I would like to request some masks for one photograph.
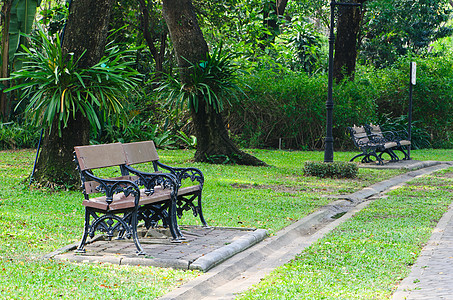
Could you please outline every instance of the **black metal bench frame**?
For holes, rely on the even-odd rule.
[[[83,237],[76,252],[83,253],[88,236],[93,238],[96,231],[104,232],[110,240],[117,231],[119,239],[132,238],[137,249],[137,254],[142,255],[146,254],[139,241],[137,231],[137,226],[139,219],[144,221],[147,228],[162,220],[164,225],[169,227],[174,241],[178,242],[181,237],[176,216],[176,203],[178,191],[180,185],[173,174],[165,173],[149,173],[132,176],[128,175],[114,178],[102,178],[93,174],[93,170],[117,166],[123,169],[127,162],[125,153],[121,143],[114,144],[83,146],[75,147],[75,161],[81,177],[84,200],[82,204],[85,206],[85,220]],[[97,193],[96,197],[90,196]],[[139,188],[144,185],[144,189]]]
[[[371,123],[364,125],[365,130],[367,131],[368,135],[372,140],[381,142],[394,142],[398,145],[393,149],[402,152],[404,156],[402,160],[409,160],[410,158],[408,152],[408,148],[411,144],[411,141],[407,137],[408,135],[406,131],[382,131],[380,125],[375,125]]]
[[[176,204],[176,212],[178,217],[181,218],[184,211],[188,211],[191,210],[194,216],[199,218],[203,226],[208,227],[207,222],[205,221],[202,209],[202,193],[204,182],[204,175],[199,169],[192,167],[172,167],[161,163],[153,141],[145,141],[141,142],[123,144],[123,148],[126,154],[127,162],[122,168],[122,174],[127,175],[131,173],[141,177],[147,173],[139,170],[135,168],[135,165],[146,163],[153,163],[154,172],[162,172],[162,170],[171,174],[176,178],[178,185],[178,190]],[[191,184],[196,183],[195,185],[183,186],[187,179],[191,180]],[[183,238],[183,235],[179,233],[180,238]],[[147,187],[146,181],[142,183]]]
[[[363,157],[361,161],[363,163],[370,163],[376,161],[379,165],[383,165],[383,161],[382,157],[385,153],[390,156],[390,161],[398,161],[399,159],[392,149],[398,145],[394,142],[387,142],[383,140],[375,139],[370,138],[365,129],[364,126],[353,126],[347,128],[350,134],[352,140],[355,146],[360,149],[361,153],[353,157],[350,161],[354,161],[358,157]],[[374,156],[375,160],[372,159]]]

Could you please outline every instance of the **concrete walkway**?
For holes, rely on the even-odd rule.
[[[171,244],[161,232],[144,232],[140,241],[149,255],[145,257],[138,257],[134,254],[135,248],[132,243],[96,240],[86,247],[87,253],[83,255],[76,255],[73,251],[77,245],[70,245],[46,256],[48,258],[74,261],[95,262],[100,261],[121,264],[150,265],[157,266],[201,270],[205,273],[161,298],[162,299],[232,299],[255,284],[274,269],[288,262],[304,249],[347,220],[370,203],[372,199],[412,179],[453,165],[452,162],[435,162],[402,161],[395,163],[389,163],[383,166],[371,166],[381,168],[406,168],[409,172],[371,186],[350,195],[340,196],[338,200],[267,238],[267,231],[261,230],[230,228],[212,228],[190,227],[184,228],[188,240],[181,244]],[[453,299],[453,206],[440,221],[433,234],[429,243],[424,249],[411,274],[401,284],[398,290],[394,295],[394,299]],[[344,215],[337,219],[332,216]]]
[[[453,299],[453,205],[450,205],[449,209],[440,220],[431,237],[428,243],[423,249],[419,257],[413,267],[409,276],[405,278],[394,295],[392,300],[411,299]]]

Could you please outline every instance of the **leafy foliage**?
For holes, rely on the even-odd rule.
[[[161,98],[165,99],[167,105],[181,109],[186,105],[191,109],[198,111],[199,104],[201,99],[210,106],[217,112],[223,111],[225,102],[230,104],[229,97],[235,97],[241,90],[236,83],[237,75],[237,67],[231,63],[232,54],[223,55],[221,45],[214,50],[211,56],[208,54],[206,60],[198,63],[190,63],[188,82],[184,82],[174,77],[168,75],[166,81],[156,88],[156,92],[161,93]]]
[[[6,123],[0,124],[0,150],[10,149],[14,149],[31,148],[35,147],[38,143],[40,130],[32,125],[27,124],[21,125],[17,123],[13,122]]]
[[[426,53],[430,44],[434,41],[440,38],[453,34],[453,27],[444,24],[450,17],[451,11],[448,7],[448,1],[444,0],[375,0],[366,2],[367,11],[363,35],[363,43],[360,57],[362,61],[369,62],[379,67],[387,66],[397,61],[398,57],[405,55],[410,52],[418,54]]]
[[[164,126],[159,126],[159,124],[154,124],[146,120],[141,119],[137,117],[134,117],[122,128],[110,123],[106,123],[103,127],[103,129],[98,136],[94,137],[90,142],[96,144],[117,142],[126,143],[139,141],[152,140],[158,148],[172,149],[181,148],[194,148],[196,145],[196,138],[192,136],[188,136],[187,134],[180,130],[177,132],[169,128],[169,124],[165,122]]]
[[[453,75],[453,70],[451,67],[453,62],[451,57],[427,58],[422,59],[415,57],[406,57],[401,59],[391,67],[381,70],[375,70],[370,73],[370,79],[374,86],[379,92],[379,97],[376,98],[376,103],[379,109],[379,118],[382,125],[387,117],[391,119],[399,118],[403,115],[407,115],[409,102],[408,97],[409,92],[408,87],[410,61],[417,61],[417,82],[413,89],[413,121],[416,127],[424,130],[428,134],[432,146],[436,148],[442,147],[449,148],[453,148],[453,137],[450,135],[453,130],[453,104],[451,100],[453,96],[453,85],[451,79]],[[426,138],[426,134],[420,134],[422,140]],[[424,144],[420,142],[420,147]]]
[[[301,66],[299,68],[308,73],[314,73],[319,67],[320,60],[322,55],[321,46],[322,48],[322,40],[320,36],[306,23],[299,27],[297,34],[290,39],[290,44],[296,51],[296,64]]]
[[[11,74],[11,79],[22,82],[5,91],[18,90],[22,91],[21,99],[28,102],[26,109],[33,125],[41,125],[51,128],[55,125],[61,135],[61,129],[67,125],[69,118],[73,118],[78,110],[88,119],[94,128],[101,128],[101,119],[107,116],[115,118],[119,124],[120,120],[124,119],[122,99],[128,92],[136,87],[139,81],[137,72],[129,67],[132,59],[128,52],[120,50],[118,46],[110,45],[105,56],[95,65],[87,69],[78,67],[78,60],[70,53],[66,54],[62,51],[58,36],[54,42],[42,31],[38,31],[38,36],[27,36],[31,43],[30,47],[22,46],[25,52],[20,54],[23,64],[23,68]]]
[[[325,101],[327,97],[327,77],[321,73],[310,77],[304,73],[290,72],[286,73],[279,73],[268,70],[253,75],[244,77],[243,81],[248,83],[250,89],[244,89],[247,95],[231,109],[228,120],[232,134],[237,136],[244,147],[272,147],[277,148],[281,140],[283,148],[296,149],[321,149],[323,145],[323,139],[325,135]],[[356,123],[365,123],[376,118],[376,106],[374,101],[378,93],[366,78],[353,82],[345,82],[335,87],[334,133],[336,146],[344,147],[349,145],[349,139],[345,134],[345,128]]]
[[[11,8],[11,17],[9,31],[10,46],[9,49],[9,58],[10,62],[12,62],[16,53],[20,48],[20,44],[24,42],[21,37],[21,33],[25,33],[27,34],[31,32],[33,25],[37,8],[40,4],[42,0],[13,0]]]
[[[411,128],[411,149],[418,149],[429,148],[431,145],[430,140],[430,136],[427,130],[420,126],[420,121],[413,121]],[[382,121],[384,131],[389,131],[394,132],[398,135],[407,138],[408,134],[408,119],[407,115],[401,115],[400,117],[394,118],[390,118],[383,116],[386,120]]]
[[[49,7],[42,7],[38,12],[41,17],[39,20],[39,23],[46,28],[50,35],[54,35],[62,31],[67,19],[69,12],[68,8],[69,4],[68,2],[61,2],[57,1],[52,5],[47,6]]]
[[[413,89],[413,127],[412,135],[415,147],[453,148],[453,118],[453,104],[451,100],[453,96],[453,87],[451,79],[453,76],[452,61],[450,57],[429,58],[405,57],[387,69],[378,69],[371,67],[359,67],[354,82],[343,82],[334,86],[334,144],[336,148],[343,149],[353,147],[345,128],[354,124],[377,123],[388,129],[398,130],[407,129],[409,68],[411,60],[417,62],[417,83]],[[327,76],[323,74],[316,74],[309,76],[303,73],[289,72],[284,73],[268,70],[255,73],[251,76],[245,75],[242,80],[248,83],[249,88],[243,89],[248,97],[242,97],[238,103],[233,106],[228,115],[229,131],[243,147],[269,147],[278,148],[280,140],[283,148],[298,149],[321,149],[325,131],[325,100],[327,96]]]
[[[356,178],[358,174],[358,167],[356,163],[346,162],[336,162],[328,163],[312,161],[308,161],[304,163],[304,174],[310,176],[315,176],[323,178],[329,177],[332,178]]]

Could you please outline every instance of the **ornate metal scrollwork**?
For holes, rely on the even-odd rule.
[[[202,173],[199,169],[192,167],[185,168],[171,167],[167,165],[163,164],[159,162],[156,162],[156,166],[162,167],[162,168],[171,172],[177,179],[180,185],[182,181],[188,178],[189,178],[192,182],[197,181],[202,187],[204,183],[204,177]]]

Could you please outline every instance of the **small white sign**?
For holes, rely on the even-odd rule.
[[[411,62],[411,83],[412,85],[416,85],[416,62]]]

